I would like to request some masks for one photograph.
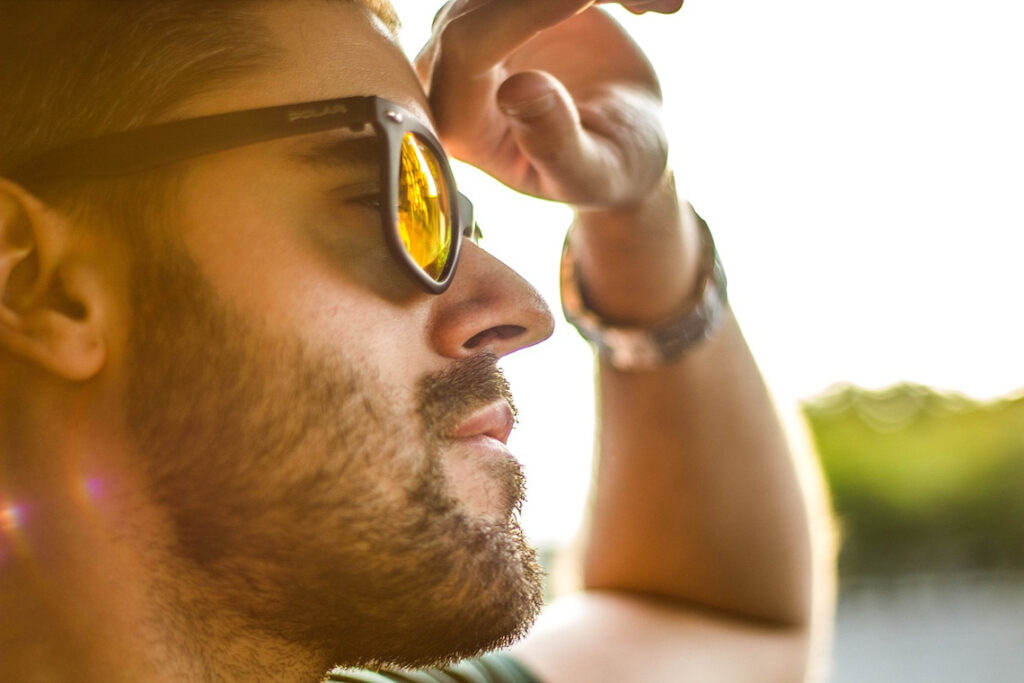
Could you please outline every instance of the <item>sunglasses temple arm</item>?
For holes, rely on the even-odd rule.
[[[458,207],[459,215],[464,223],[462,227],[462,236],[468,238],[475,242],[482,238],[482,232],[479,226],[474,219],[472,202],[465,195],[460,192],[458,195]]]

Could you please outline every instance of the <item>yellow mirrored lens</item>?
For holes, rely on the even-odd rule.
[[[398,195],[398,227],[400,240],[414,261],[433,279],[439,280],[443,274],[451,252],[452,241],[451,204],[447,183],[441,170],[441,163],[433,152],[411,132],[403,137],[401,148]]]

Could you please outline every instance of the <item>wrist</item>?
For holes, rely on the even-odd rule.
[[[655,369],[673,363],[691,349],[710,337],[718,327],[727,304],[726,279],[708,225],[694,213],[699,226],[701,238],[697,289],[693,296],[677,304],[673,311],[652,324],[628,325],[612,323],[592,309],[582,292],[569,239],[564,244],[561,266],[561,294],[563,310],[568,321],[575,326],[582,336],[593,344],[603,359],[617,369],[631,371]]]
[[[644,325],[660,321],[678,309],[680,302],[693,299],[700,285],[700,258],[702,238],[698,218],[690,205],[679,201],[671,173],[667,172],[661,181],[640,200],[627,206],[579,209],[567,240],[573,254],[578,285],[590,309],[613,325]]]

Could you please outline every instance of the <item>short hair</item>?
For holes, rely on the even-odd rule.
[[[0,112],[0,177],[4,177],[27,159],[63,143],[154,123],[179,103],[269,63],[275,57],[264,28],[252,10],[268,0],[5,0],[0,3],[0,91],[4,99]],[[133,208],[144,210],[139,204],[167,184],[168,173],[157,171],[121,179],[83,182],[59,181],[29,188],[46,201],[72,210],[106,205],[105,219],[145,220]],[[396,34],[399,21],[388,0],[336,0],[364,4]]]

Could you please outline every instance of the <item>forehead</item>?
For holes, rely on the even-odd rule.
[[[242,76],[230,85],[198,96],[184,105],[182,114],[190,116],[358,95],[377,95],[401,104],[425,121],[430,119],[424,93],[411,65],[384,24],[362,4],[345,0],[289,0],[258,5],[254,12],[264,25],[270,43],[275,51],[272,66]]]

